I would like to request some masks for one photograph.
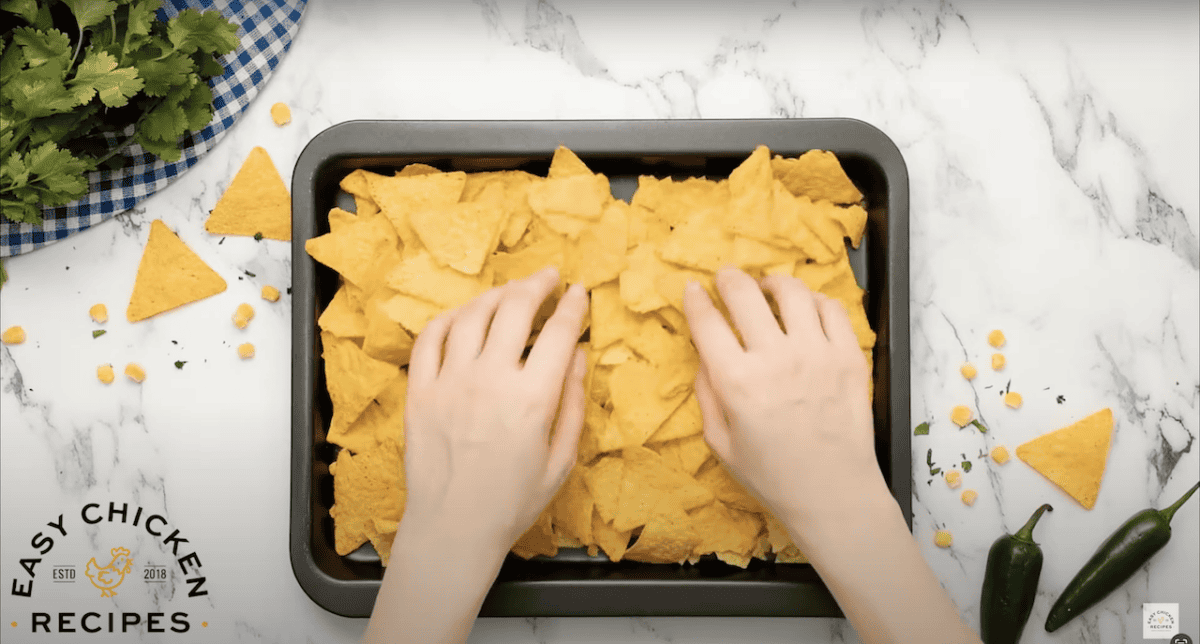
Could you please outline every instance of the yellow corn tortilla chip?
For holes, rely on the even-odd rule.
[[[584,174],[591,175],[591,171],[574,152],[564,146],[559,145],[555,150],[548,173],[549,178],[561,178]]]
[[[400,259],[395,232],[386,220],[377,217],[362,219],[356,218],[355,222],[337,231],[309,239],[305,243],[305,249],[313,259],[337,271],[343,278],[364,290],[368,297],[382,282],[381,265],[397,263]]]
[[[801,226],[807,228],[825,248],[829,250],[832,257],[839,258],[846,254],[843,226],[836,217],[840,208],[828,201],[811,201],[806,197],[801,196],[796,198]]]
[[[665,464],[688,474],[694,477],[713,455],[702,434],[696,434],[683,438],[651,445],[651,447],[660,454]]]
[[[846,175],[835,155],[831,152],[819,150],[810,150],[796,159],[787,159],[777,156],[771,161],[772,172],[794,195],[807,197],[813,200],[826,200],[839,204],[856,204],[862,200],[863,196]]]
[[[402,169],[394,174],[397,176],[402,177],[432,174],[438,174],[442,172],[434,167],[421,163],[412,163],[407,165]]]
[[[494,283],[498,285],[530,276],[548,266],[555,266],[563,271],[566,264],[567,240],[552,231],[540,231],[536,232],[532,230],[525,236],[524,245],[507,252],[495,252],[488,263],[495,269]]]
[[[725,220],[727,230],[732,233],[768,242],[772,238],[773,178],[770,162],[770,154],[766,146],[758,146],[752,154],[729,175],[730,203]]]
[[[745,567],[745,563],[740,559],[747,556],[757,545],[760,532],[764,527],[758,515],[729,508],[718,500],[698,508],[690,513],[692,529],[702,538],[692,553],[699,555],[714,553],[735,556],[730,558],[738,566]]]
[[[1039,437],[1021,445],[1016,450],[1017,456],[1078,501],[1084,507],[1090,510],[1094,507],[1106,466],[1114,424],[1111,409],[1105,408],[1071,425]]]
[[[619,531],[612,527],[611,522],[605,522],[598,511],[593,513],[592,517],[594,542],[612,561],[617,562],[621,561],[626,553],[631,535],[631,531]],[[589,547],[589,554],[595,555],[596,551]]]
[[[378,204],[384,214],[391,223],[407,249],[422,244],[411,223],[411,217],[415,212],[446,208],[458,203],[466,183],[466,175],[462,172],[434,173],[387,177],[370,173],[365,175],[369,187],[371,199]]]
[[[494,271],[490,266],[482,269],[479,275],[466,275],[451,268],[439,265],[430,253],[423,249],[404,259],[389,272],[385,279],[388,286],[397,291],[439,306],[445,309],[458,308],[492,287]]]
[[[206,231],[214,234],[254,236],[260,232],[263,237],[286,241],[291,239],[291,198],[284,183],[266,151],[260,147],[255,147],[251,152],[218,202],[205,224]]]
[[[356,197],[365,197],[370,198],[370,193],[367,176],[375,173],[361,169],[357,169],[346,175],[340,182],[339,186],[342,190]]]
[[[592,517],[595,504],[584,480],[584,468],[576,466],[570,473],[551,504],[554,525],[563,529],[567,535],[584,544],[593,543]]]
[[[704,487],[727,506],[748,512],[763,513],[767,511],[726,471],[723,465],[719,464],[700,472],[694,480]]]
[[[600,219],[584,228],[580,235],[574,251],[566,254],[570,281],[581,283],[586,289],[591,289],[601,284],[618,279],[620,272],[626,268],[626,243],[628,231],[628,207],[623,201],[613,200],[604,210]]]
[[[348,338],[362,338],[366,335],[367,327],[367,321],[364,312],[353,305],[350,300],[347,286],[344,285],[338,289],[330,303],[319,316],[318,324],[321,329],[337,337]]]
[[[803,201],[790,193],[777,179],[773,184],[772,229],[775,243],[789,245],[796,249],[802,258],[809,259],[821,264],[834,262],[843,252],[839,241],[839,248],[830,248],[813,230],[806,218],[813,216],[811,206],[812,202],[805,197]],[[823,229],[828,234],[832,229],[827,227]]]
[[[690,517],[676,506],[668,502],[656,509],[635,544],[624,553],[625,558],[636,561],[667,564],[685,562],[702,541],[702,537],[695,532]]]
[[[593,288],[591,292],[591,347],[598,349],[603,349],[638,332],[643,317],[627,309],[622,301],[618,284],[611,282]]]
[[[805,257],[795,249],[784,248],[774,244],[739,236],[732,240],[732,263],[743,270],[750,271],[770,266],[783,265],[794,266],[795,262]]]
[[[627,258],[628,268],[620,273],[619,282],[621,298],[627,308],[638,313],[644,313],[667,306],[669,302],[657,291],[656,284],[658,278],[670,271],[671,267],[660,259],[653,244],[642,244],[629,253]]]
[[[656,217],[654,213],[637,204],[636,200],[630,204],[629,219],[629,230],[627,242],[627,250],[631,250],[642,244],[660,245],[671,232],[670,226]]]
[[[704,219],[716,222],[723,221],[729,206],[730,195],[728,182],[693,177],[678,182],[670,178],[658,179],[643,175],[631,204],[644,210],[647,221],[669,228],[677,227],[693,219]]]
[[[518,556],[527,559],[540,555],[551,557],[557,554],[558,546],[552,528],[552,518],[550,510],[546,508],[535,522],[518,540],[512,547],[511,551]]]
[[[366,327],[362,349],[370,357],[400,366],[408,364],[415,339],[400,324],[393,320],[384,309],[384,304],[395,296],[395,292],[385,288],[370,297],[365,305]]]
[[[388,440],[395,441],[402,450],[405,445],[404,422],[404,413],[406,400],[407,372],[402,370],[396,378],[383,387],[374,400],[368,404],[359,417],[347,426],[343,427],[333,428],[327,436],[328,441],[350,450],[356,454],[373,449]]]
[[[697,483],[691,476],[668,466],[656,452],[643,447],[634,447],[623,450],[624,468],[617,509],[613,521],[613,527],[619,531],[638,527],[650,520],[653,511],[665,503],[689,510],[711,502],[714,497],[711,492]]]
[[[734,250],[733,239],[717,222],[704,217],[695,217],[675,227],[658,250],[659,256],[664,260],[677,265],[704,271],[714,272],[723,267],[734,263]]]
[[[407,497],[403,471],[403,452],[395,441],[387,441],[375,449],[355,455],[344,449],[339,454],[334,469],[334,504],[329,510],[335,526],[335,550],[340,556],[351,553],[378,532],[376,521],[400,522]]]
[[[599,218],[605,204],[611,197],[608,181],[604,175],[581,174],[535,181],[528,187],[528,204],[536,216],[564,216],[591,220]]]
[[[664,383],[664,378],[674,376],[676,372],[671,367],[659,368],[642,361],[628,361],[615,367],[608,382],[613,408],[610,424],[614,424],[619,432],[620,444],[605,446],[605,451],[619,447],[633,447],[642,445],[686,398],[686,389],[673,397],[664,399],[658,392],[669,388]],[[686,376],[680,379],[686,383]]]
[[[381,213],[381,209],[374,201],[367,197],[354,195],[355,205],[355,214],[361,217],[372,216]]]
[[[333,415],[330,433],[343,432],[345,427],[357,419],[371,401],[376,398],[385,386],[397,377],[400,370],[397,366],[370,357],[351,340],[336,337],[323,331],[322,340],[327,388],[333,405]]]
[[[504,212],[490,204],[478,202],[466,202],[439,209],[418,210],[412,213],[410,219],[412,227],[423,244],[440,264],[448,266],[468,275],[475,275],[480,272],[485,261],[496,249],[505,219]]]
[[[350,212],[340,208],[334,207],[329,211],[328,216],[330,232],[336,232],[354,223],[357,219],[356,213]]]
[[[139,266],[127,312],[127,321],[136,322],[192,302],[223,292],[227,283],[187,246],[160,220],[153,220],[150,232]]]
[[[618,456],[605,456],[583,472],[584,482],[593,499],[595,508],[604,523],[611,523],[616,515],[624,468],[624,460]]]
[[[478,201],[490,185],[497,184],[501,187],[499,203],[506,213],[506,220],[501,233],[500,242],[505,248],[511,248],[524,236],[533,218],[533,212],[529,205],[528,196],[529,188],[537,178],[530,174],[522,171],[503,171],[499,172],[477,173],[468,174],[461,201]]]
[[[382,311],[393,321],[398,323],[413,336],[419,335],[426,325],[446,309],[434,304],[403,294],[396,294],[380,304]]]
[[[598,433],[605,431],[610,413],[604,406],[590,395],[585,401],[585,418],[577,453],[577,461],[581,464],[591,464],[602,451],[599,444]]]
[[[646,441],[650,443],[657,443],[695,436],[702,433],[703,422],[699,404],[692,390],[684,401],[663,423]]]
[[[379,556],[382,567],[387,567],[390,559],[390,554],[398,528],[399,522],[395,522],[386,520],[374,519],[373,524],[375,529],[375,533],[369,536],[369,540]]]

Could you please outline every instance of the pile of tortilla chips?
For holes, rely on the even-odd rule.
[[[701,282],[718,303],[713,272],[733,264],[756,276],[786,273],[845,304],[869,365],[875,339],[863,309],[863,293],[851,272],[845,240],[858,247],[867,219],[861,196],[831,152],[811,151],[798,158],[773,157],[761,146],[725,180],[642,178],[630,203],[612,198],[607,177],[594,173],[570,150],[558,148],[546,178],[518,171],[447,173],[415,163],[391,176],[356,170],[340,183],[356,202],[356,214],[335,207],[329,214],[330,233],[307,241],[309,255],[340,273],[343,284],[319,317],[327,383],[334,410],[327,440],[343,447],[334,466],[336,551],[346,555],[370,540],[385,564],[404,505],[403,467],[406,370],[414,338],[437,313],[459,306],[492,287],[555,264],[567,283],[581,282],[590,292],[586,418],[576,467],[553,502],[512,549],[519,556],[555,555],[559,547],[580,547],[611,558],[660,563],[693,562],[707,553],[744,568],[754,556],[784,562],[805,562],[783,527],[716,462],[703,438],[701,414],[692,388],[699,362],[681,311],[683,290],[689,279]]]

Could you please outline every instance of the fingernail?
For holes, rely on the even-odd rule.
[[[698,281],[693,280],[689,280],[685,287],[686,290],[692,292],[699,292],[702,288]]]

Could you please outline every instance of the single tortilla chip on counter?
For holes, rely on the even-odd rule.
[[[255,236],[287,241],[291,239],[291,200],[287,188],[266,151],[260,147],[255,146],[211,213],[205,225],[206,230],[213,234]]]
[[[1114,425],[1111,409],[1105,408],[1071,425],[1031,440],[1016,448],[1017,456],[1078,501],[1084,507],[1090,510],[1094,507],[1106,466]]]
[[[127,310],[127,319],[131,322],[137,322],[178,307],[223,292],[227,283],[188,247],[160,220],[154,220],[151,224],[150,234],[139,265],[133,291]]]

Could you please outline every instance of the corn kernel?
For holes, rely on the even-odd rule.
[[[1002,465],[1009,461],[1010,457],[1008,450],[1002,445],[994,448],[990,454],[992,459],[998,464]]]
[[[232,319],[235,325],[240,329],[245,329],[254,316],[254,309],[249,303],[239,304]]]
[[[960,485],[962,476],[960,472],[956,470],[950,470],[945,473],[944,477],[946,484],[952,489],[957,489]]]
[[[18,326],[12,326],[3,332],[0,336],[0,340],[5,344],[13,345],[14,344],[20,344],[24,342],[26,338],[26,334],[22,327]]]
[[[972,421],[973,417],[973,413],[969,407],[960,405],[953,408],[950,416],[952,421],[960,427],[964,427]]]
[[[291,121],[291,114],[289,106],[281,102],[273,104],[270,109],[270,113],[273,120],[276,125],[281,127],[290,123]]]
[[[1011,391],[1005,394],[1004,399],[1005,404],[1011,408],[1016,409],[1022,406],[1023,398],[1019,393]]]
[[[974,490],[969,489],[963,491],[961,495],[961,499],[964,504],[968,506],[972,506],[978,497],[978,493]]]
[[[111,384],[114,380],[115,377],[113,368],[111,364],[106,364],[98,366],[97,370],[97,376],[100,381],[105,384]]]
[[[89,310],[90,317],[97,323],[103,323],[107,321],[108,315],[106,306],[103,303],[99,303],[92,306]]]
[[[976,377],[977,373],[977,369],[973,364],[969,363],[964,363],[960,369],[960,371],[964,378],[968,380],[972,380]]]
[[[238,352],[239,356],[243,359],[248,359],[254,357],[255,353],[254,345],[250,343],[244,343],[238,346]]]
[[[935,532],[934,541],[935,545],[942,548],[948,548],[951,546],[953,539],[952,534],[946,530],[939,530]]]
[[[998,330],[992,330],[988,336],[988,341],[991,346],[997,348],[1004,346],[1006,339],[1002,331]]]
[[[135,363],[128,363],[124,371],[126,376],[135,382],[141,383],[146,378],[146,372],[141,366]]]
[[[992,355],[992,359],[991,361],[993,370],[999,371],[1004,368],[1006,364],[1006,360],[1004,355],[1000,353],[996,353]]]
[[[280,291],[275,287],[268,285],[263,285],[261,295],[263,299],[272,302],[277,302],[280,298]]]

